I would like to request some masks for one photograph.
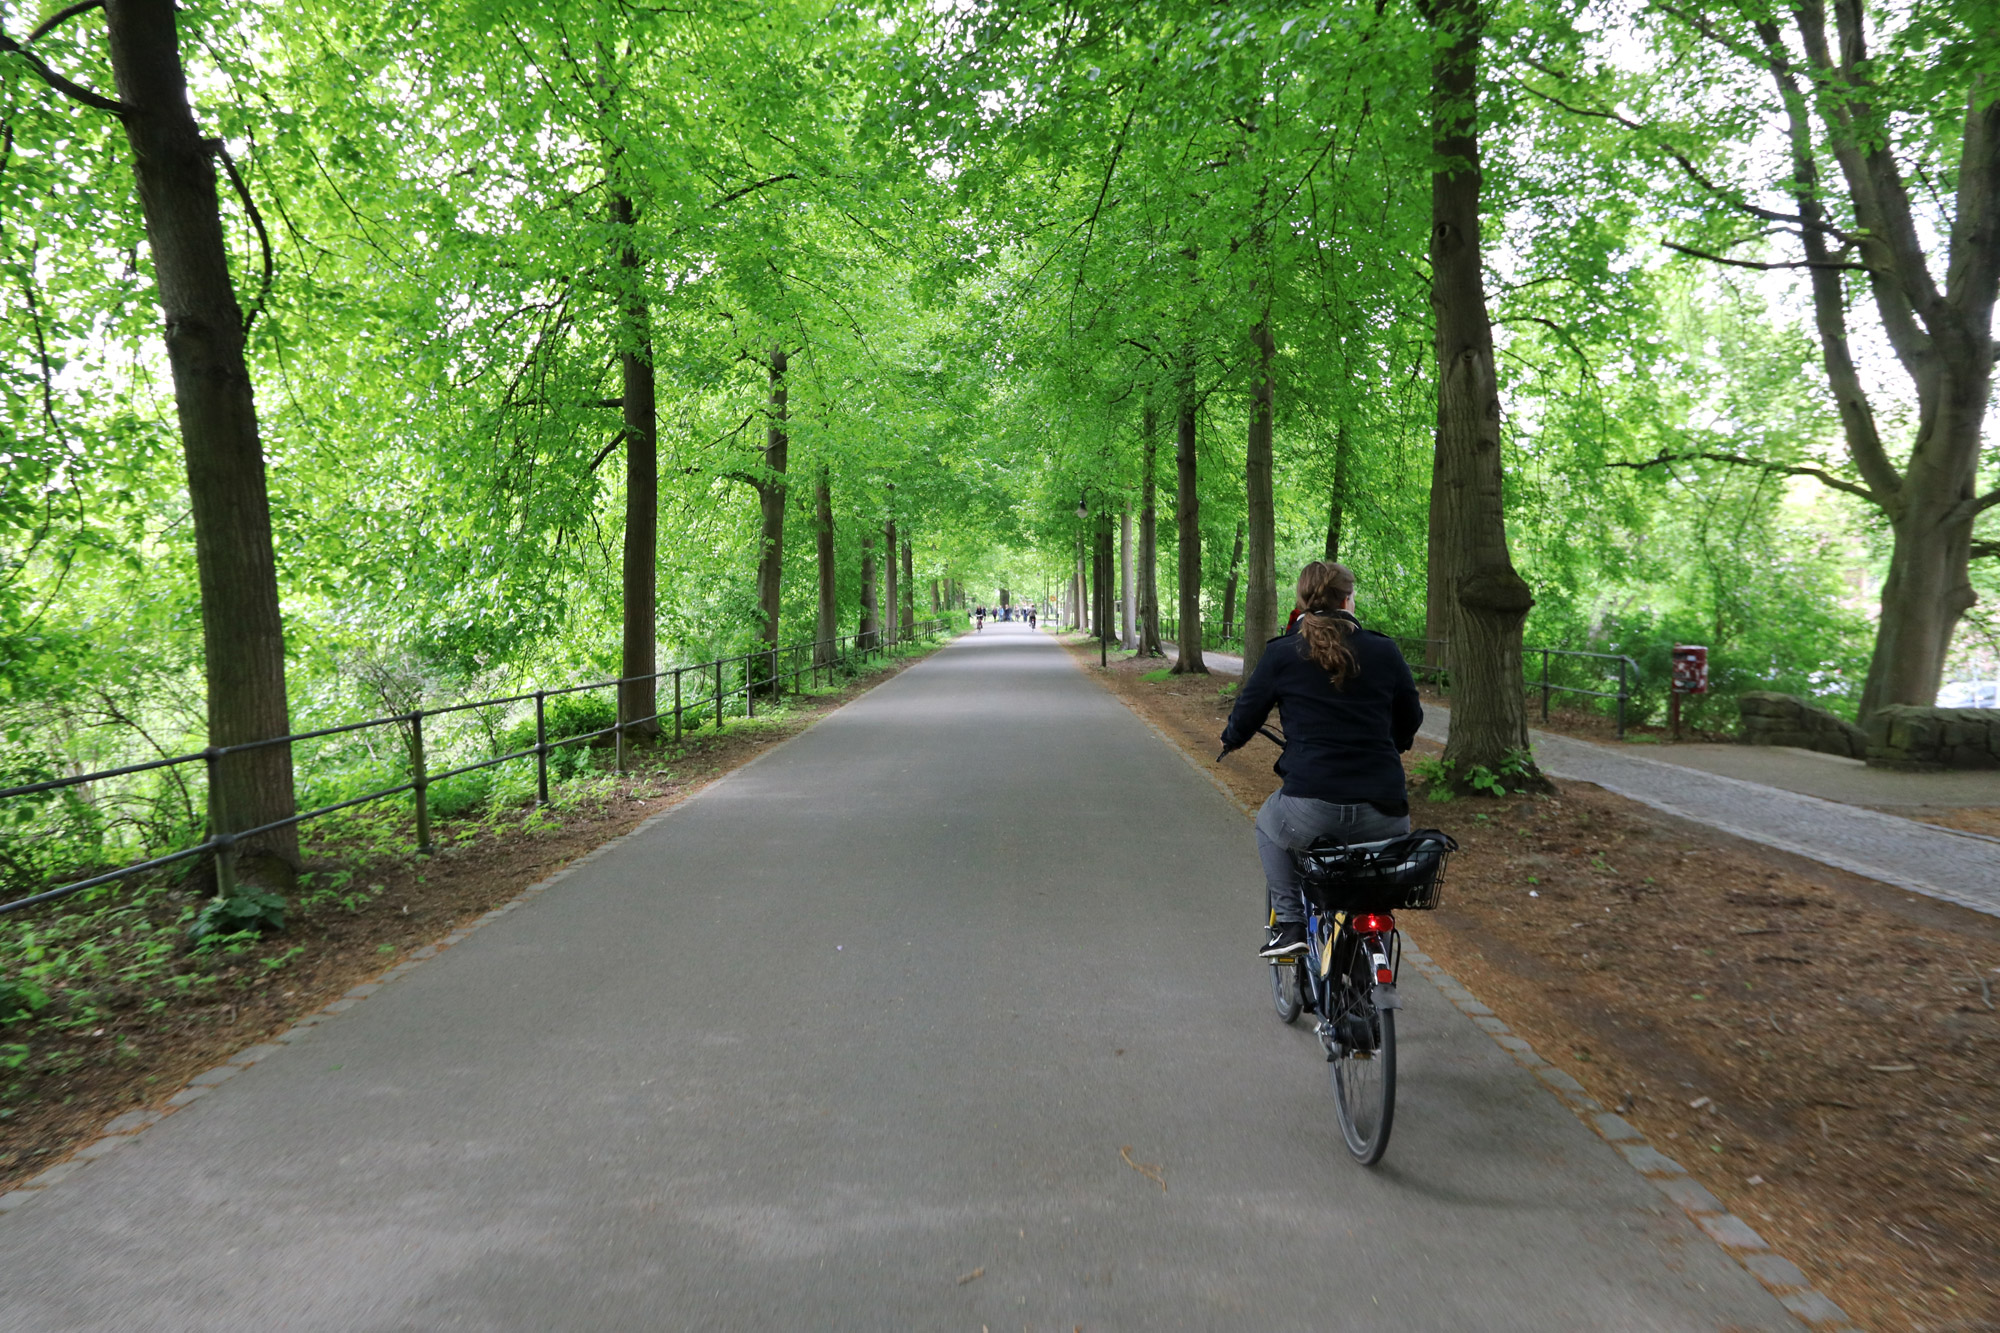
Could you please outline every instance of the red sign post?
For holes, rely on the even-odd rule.
[[[1698,645],[1674,645],[1671,651],[1672,667],[1669,705],[1672,736],[1677,741],[1680,737],[1681,699],[1683,695],[1704,694],[1708,689],[1708,648]]]

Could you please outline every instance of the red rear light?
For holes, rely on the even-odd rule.
[[[1395,980],[1395,975],[1392,969],[1385,964],[1378,964],[1376,968],[1376,980],[1378,984],[1386,985],[1393,984]]]
[[[1352,928],[1356,933],[1364,935],[1377,935],[1391,933],[1395,928],[1395,923],[1392,915],[1385,913],[1363,913],[1355,916],[1351,922]]]

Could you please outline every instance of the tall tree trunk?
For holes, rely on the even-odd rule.
[[[767,647],[777,646],[782,592],[782,567],[789,439],[788,422],[787,356],[782,347],[773,346],[769,354],[769,420],[762,478],[758,487],[760,503],[760,558],[757,573],[757,590],[761,619],[759,639]],[[761,680],[772,669],[767,660],[755,674]]]
[[[930,610],[934,618],[945,609],[944,594],[938,578],[932,578],[929,583],[930,599]]]
[[[628,736],[645,737],[658,735],[656,663],[657,495],[657,400],[650,334],[650,312],[643,288],[643,261],[634,235],[635,209],[629,196],[615,192],[610,199],[610,215],[617,230],[621,276],[623,282],[620,356],[626,485],[622,564],[622,632],[620,710]]]
[[[1273,493],[1274,340],[1268,307],[1251,336],[1258,355],[1258,374],[1252,398],[1246,448],[1246,511],[1248,542],[1242,637],[1245,679],[1258,662],[1267,641],[1277,632],[1277,595],[1275,553],[1275,511]]]
[[[1094,632],[1096,622],[1095,605],[1093,594],[1096,584],[1093,571],[1087,568],[1086,563],[1090,542],[1089,537],[1079,534],[1077,547],[1078,582],[1082,612],[1081,628],[1088,632]]]
[[[1141,418],[1142,452],[1139,576],[1140,629],[1137,652],[1140,657],[1164,656],[1160,643],[1157,579],[1157,490],[1156,483],[1158,419],[1150,399],[1143,409]]]
[[[1193,354],[1186,357],[1187,370],[1179,387],[1176,427],[1177,484],[1176,523],[1178,546],[1178,603],[1177,656],[1172,671],[1176,674],[1208,674],[1202,651],[1200,595],[1201,591],[1201,553],[1199,519],[1198,465],[1196,449],[1196,405],[1192,377]]]
[[[186,466],[201,600],[209,743],[220,747],[265,740],[289,733],[283,633],[263,454],[245,350],[244,320],[229,271],[210,147],[193,119],[172,0],[108,0],[105,9],[110,57],[127,137],[155,275]],[[249,829],[296,813],[290,746],[275,745],[218,760],[209,816],[217,831]],[[235,864],[246,881],[283,892],[293,888],[299,858],[297,830],[289,826],[239,844]]]
[[[913,543],[907,528],[903,534],[901,559],[902,569],[901,591],[902,595],[901,613],[902,619],[901,634],[907,637],[913,635],[916,622],[915,611],[915,590],[916,584],[913,568]]]
[[[831,667],[838,659],[835,640],[838,636],[835,540],[829,464],[823,461],[818,471],[815,490],[817,557],[817,618],[815,632],[814,664],[818,667]]]
[[[1135,571],[1133,567],[1133,529],[1131,508],[1128,503],[1120,511],[1121,628],[1121,647],[1129,651],[1136,647],[1135,628]]]
[[[1993,75],[1962,61],[1965,97],[1958,176],[1940,288],[1922,244],[1929,228],[1917,222],[1884,113],[1867,42],[1864,6],[1850,3],[1787,6],[1806,55],[1810,81],[1804,85],[1774,20],[1756,24],[1787,113],[1795,190],[1825,368],[1863,491],[1888,517],[1894,539],[1871,662],[1860,705],[1863,720],[1883,705],[1933,704],[1957,623],[1976,600],[1969,578],[1973,521],[1983,509],[2000,503],[2000,490],[1978,495],[1978,469],[1995,362],[1993,314],[2000,287],[2000,100],[1993,97]],[[1810,118],[1816,108],[1855,210],[1855,243],[1887,341],[1910,377],[1918,404],[1916,437],[1900,476],[1883,445],[1871,402],[1848,346],[1846,291],[1824,227],[1826,186],[1819,177]],[[1829,8],[1837,31],[1826,31]]]
[[[899,624],[898,575],[899,542],[895,520],[891,517],[885,521],[884,547],[885,583],[885,598],[883,608],[887,642],[892,645],[900,641],[905,628]]]
[[[1096,621],[1098,625],[1098,637],[1108,641],[1112,635],[1112,595],[1118,570],[1112,566],[1112,521],[1110,515],[1099,512],[1092,542],[1095,567],[1093,571],[1098,583],[1098,601],[1096,605]]]
[[[864,531],[861,541],[861,610],[858,630],[862,648],[872,648],[880,637],[880,622],[878,613],[877,586],[872,534]]]
[[[1222,636],[1225,640],[1233,635],[1235,627],[1235,613],[1242,558],[1244,550],[1244,524],[1240,521],[1236,526],[1231,558],[1225,583],[1222,620]]]
[[[1513,756],[1531,765],[1522,666],[1522,629],[1535,600],[1510,561],[1505,532],[1499,402],[1490,324],[1484,296],[1480,232],[1480,165],[1477,135],[1477,69],[1483,29],[1479,0],[1428,0],[1426,16],[1439,35],[1433,46],[1433,217],[1430,246],[1439,381],[1433,506],[1448,567],[1448,614],[1453,706],[1445,757],[1462,789],[1473,767],[1497,771]]]
[[[1337,426],[1335,448],[1335,473],[1329,505],[1324,558],[1329,563],[1339,561],[1340,555],[1349,463],[1349,428],[1344,418]]]

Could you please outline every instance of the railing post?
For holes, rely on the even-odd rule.
[[[236,889],[233,862],[234,837],[229,829],[222,789],[218,780],[221,755],[220,748],[212,745],[203,751],[207,777],[209,813],[212,829],[214,867],[218,899],[233,897]]]
[[[411,750],[417,847],[418,855],[430,855],[433,851],[427,795],[428,784],[426,755],[422,724],[423,714],[420,710],[411,713]]]
[[[616,771],[620,776],[627,772],[625,741],[625,728],[624,705],[625,699],[624,686],[626,678],[621,677],[614,688],[615,724],[614,728],[616,763]]]
[[[754,683],[752,676],[751,656],[746,655],[743,660],[744,688],[746,707],[746,718],[754,719]]]
[[[1625,737],[1626,719],[1627,684],[1626,660],[1622,655],[1619,660],[1619,690],[1617,700],[1617,738],[1622,741]]]
[[[1549,671],[1550,667],[1550,651],[1545,647],[1541,651],[1542,661],[1541,684],[1541,707],[1542,719],[1546,725],[1549,719],[1550,693]]]
[[[545,691],[538,689],[535,693],[536,727],[537,804],[544,807],[550,804],[548,781],[548,768],[547,759],[549,751],[546,735]]]
[[[723,724],[723,664],[720,658],[714,662],[715,670],[714,723],[716,729],[720,730]]]
[[[675,668],[673,674],[674,710],[674,739],[677,746],[682,741],[682,668]]]

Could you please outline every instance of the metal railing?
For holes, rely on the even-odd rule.
[[[1540,694],[1542,722],[1548,722],[1552,693],[1563,692],[1616,701],[1616,734],[1621,741],[1625,737],[1627,712],[1632,687],[1640,676],[1635,659],[1622,655],[1524,645],[1524,669],[1533,670],[1534,658],[1539,657],[1539,679],[1524,683]],[[1449,645],[1446,641],[1392,634],[1420,676],[1428,676],[1448,692],[1449,674]],[[1552,659],[1576,659],[1615,664],[1616,689],[1598,689],[1562,683],[1551,678]],[[1227,635],[1203,625],[1203,651],[1217,651],[1234,646],[1239,653],[1243,650],[1241,633]],[[1177,618],[1163,616],[1160,620],[1160,637],[1163,642],[1178,642]],[[1607,685],[1613,668],[1608,666],[1597,669]],[[1440,650],[1434,656],[1441,666],[1427,666],[1433,659],[1432,646]]]
[[[560,749],[615,737],[617,772],[626,772],[626,737],[635,728],[663,726],[671,718],[675,742],[711,715],[718,730],[726,720],[730,701],[742,695],[744,716],[754,718],[758,693],[778,696],[787,681],[795,694],[808,674],[815,686],[841,668],[884,655],[901,644],[934,639],[948,626],[942,618],[917,622],[902,636],[881,630],[767,647],[743,654],[656,672],[424,709],[170,757],[105,770],[0,789],[0,801],[195,763],[206,766],[212,834],[198,844],[1,904],[0,915],[54,901],[85,890],[206,855],[214,858],[218,891],[226,897],[233,889],[233,852],[247,840],[354,807],[408,793],[413,796],[417,853],[433,853],[428,790],[437,783],[532,756],[536,762],[536,804],[549,805],[549,755]],[[226,811],[215,809],[217,766],[225,757],[297,742],[395,726],[407,726],[411,778],[407,781],[246,829],[230,829]],[[429,772],[426,761],[423,721],[487,708],[511,706],[534,701],[534,745],[438,772]],[[601,689],[613,689],[615,719],[612,725],[553,739],[548,736],[548,701]],[[624,717],[625,684],[672,681],[672,708],[656,698],[655,712],[642,717]],[[684,690],[691,678],[696,692]]]
[[[1243,651],[1244,643],[1240,626],[1232,626],[1225,629],[1204,621],[1202,632],[1202,647],[1204,651],[1223,651],[1233,648],[1239,656]],[[1159,637],[1161,641],[1179,643],[1178,616],[1161,616],[1159,624]]]
[[[1562,692],[1615,701],[1616,735],[1621,740],[1625,739],[1627,712],[1632,687],[1640,677],[1637,661],[1625,655],[1523,645],[1524,674],[1535,670],[1534,658],[1539,657],[1539,679],[1523,679],[1527,689],[1539,692],[1542,722],[1549,722],[1551,693]],[[1411,659],[1418,672],[1435,678],[1442,692],[1448,692],[1450,671],[1449,642],[1413,636],[1390,635]],[[1551,678],[1552,658],[1616,664],[1616,688],[1609,690],[1559,683]],[[1609,684],[1612,666],[1595,668],[1603,683]],[[1426,666],[1433,660],[1432,647],[1439,649],[1434,658],[1440,666]]]

